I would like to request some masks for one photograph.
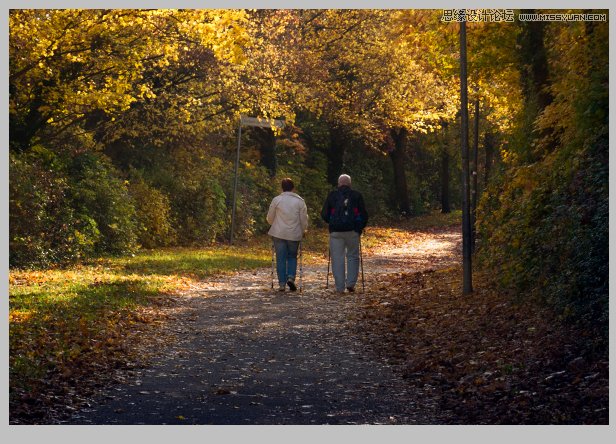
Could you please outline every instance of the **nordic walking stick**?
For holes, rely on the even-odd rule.
[[[271,247],[272,251],[272,257],[271,276],[271,288],[273,291],[274,287],[274,258],[275,252],[274,245],[273,242]]]
[[[328,247],[328,267],[327,272],[326,285],[326,289],[328,288],[329,274],[330,270],[331,252],[331,251]]]
[[[366,292],[365,291],[364,273],[363,266],[363,255],[361,245],[361,236],[360,234],[359,240],[360,260],[361,267],[362,283],[362,293]]]
[[[299,292],[302,293],[303,287],[303,255],[302,242],[300,241],[299,245],[300,263],[299,284]]]

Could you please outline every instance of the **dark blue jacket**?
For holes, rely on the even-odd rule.
[[[330,224],[329,232],[338,231],[355,231],[361,234],[368,221],[368,214],[365,207],[363,196],[357,191],[345,185],[340,187],[336,190],[330,192],[323,206],[321,213],[322,219],[329,224],[331,216],[334,212],[338,193],[342,193],[345,198],[349,198],[350,207],[354,213],[354,218],[355,222],[354,227],[347,230],[333,230]]]

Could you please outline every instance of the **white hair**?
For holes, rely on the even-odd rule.
[[[351,186],[351,178],[350,176],[346,174],[343,174],[339,176],[338,181],[338,186],[344,186],[342,185]]]

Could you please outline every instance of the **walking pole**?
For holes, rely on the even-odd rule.
[[[363,255],[361,245],[361,235],[359,238],[360,259],[361,268],[362,282],[362,293],[365,293],[364,271],[363,268]]]
[[[328,288],[328,284],[330,268],[331,255],[331,251],[328,247],[328,265],[327,274],[326,285],[326,289]]]
[[[300,286],[299,287],[299,292],[302,293],[303,287],[303,282],[302,278],[303,274],[303,254],[302,243],[301,240],[299,244],[300,262],[300,271],[299,282]]]
[[[272,253],[272,257],[271,276],[271,288],[273,291],[274,287],[274,258],[275,252],[273,242],[271,247]]]

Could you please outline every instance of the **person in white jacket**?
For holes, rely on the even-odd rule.
[[[279,284],[279,291],[285,291],[287,284],[291,291],[296,291],[295,278],[297,267],[297,257],[299,245],[308,226],[307,209],[304,199],[294,192],[294,184],[290,178],[284,178],[281,183],[283,192],[274,198],[271,202],[267,216],[267,222],[272,226],[268,232],[272,238],[276,254],[277,272]]]

